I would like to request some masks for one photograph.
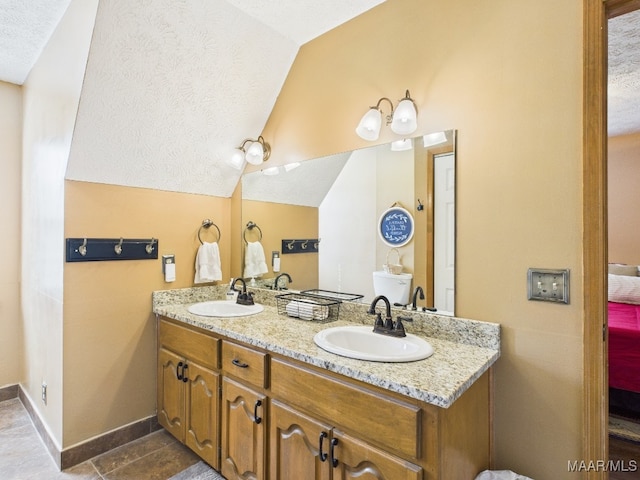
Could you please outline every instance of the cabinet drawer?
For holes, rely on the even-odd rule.
[[[314,416],[321,417],[330,422],[384,447],[415,458],[419,458],[421,411],[418,406],[387,397],[354,384],[272,358],[271,365],[271,389],[273,396],[303,409],[312,408]]]
[[[267,388],[268,354],[230,342],[224,341],[222,348],[222,369],[227,373],[261,388]]]
[[[171,323],[165,320],[161,319],[159,323],[159,346],[164,347],[193,361],[197,362],[206,367],[217,369],[219,368],[219,360],[220,340],[212,336],[181,326]]]

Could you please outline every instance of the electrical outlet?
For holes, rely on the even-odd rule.
[[[528,300],[535,300],[569,304],[569,269],[542,269],[530,268],[528,271]]]
[[[46,406],[47,402],[47,386],[46,382],[42,382],[41,389],[41,395],[42,401]]]

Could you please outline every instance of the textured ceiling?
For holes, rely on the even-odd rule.
[[[640,131],[640,10],[626,14],[609,20],[609,49],[608,121],[609,136],[613,136],[632,133]]]
[[[71,0],[0,0],[0,80],[11,83],[22,85],[46,43],[58,24]]]

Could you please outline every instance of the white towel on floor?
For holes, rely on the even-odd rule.
[[[221,265],[219,247],[217,242],[209,243],[204,241],[199,248],[196,256],[195,269],[195,274],[194,283],[203,283],[217,281],[222,279]]]
[[[245,261],[244,278],[252,277],[256,277],[268,272],[268,268],[266,264],[264,250],[260,242],[248,242],[246,246],[245,257]]]

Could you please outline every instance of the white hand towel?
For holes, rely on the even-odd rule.
[[[222,279],[221,265],[219,247],[217,242],[210,243],[204,242],[199,248],[197,253],[195,265],[195,274],[194,283],[203,283],[217,281]]]
[[[304,320],[316,320],[321,321],[327,319],[329,311],[327,307],[317,304],[309,302],[294,301],[289,302],[286,306],[287,314],[292,317],[300,318]]]
[[[260,242],[248,242],[246,246],[244,278],[251,277],[256,277],[268,272],[268,268],[266,264],[264,251]]]

